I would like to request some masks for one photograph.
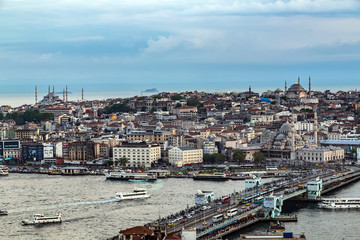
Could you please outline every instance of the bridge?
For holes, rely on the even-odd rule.
[[[190,208],[183,210],[181,216],[170,216],[145,225],[153,230],[162,232],[165,236],[168,233],[178,232],[185,228],[188,231],[196,231],[196,239],[218,239],[240,229],[244,228],[259,221],[270,220],[278,217],[281,213],[283,202],[289,200],[318,202],[321,201],[321,195],[355,181],[360,179],[360,170],[356,169],[352,169],[349,171],[345,171],[333,172],[335,171],[320,172],[304,175],[294,179],[284,181],[278,180],[265,184],[261,189],[257,188],[249,189],[230,194],[231,199],[228,203],[222,204],[220,198],[202,208]],[[236,209],[237,213],[232,216],[226,216],[229,209]],[[260,202],[255,202],[258,197],[265,199]]]

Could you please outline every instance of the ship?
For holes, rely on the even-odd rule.
[[[204,180],[221,181],[227,181],[229,178],[225,175],[227,174],[221,173],[198,173],[200,174],[195,174],[193,177],[194,180]]]
[[[8,212],[4,210],[0,210],[0,216],[3,215],[8,215]]]
[[[360,208],[360,199],[358,198],[326,198],[328,199],[323,199],[323,201],[318,204],[319,209],[320,208],[327,209],[339,209]]]
[[[145,181],[147,182],[156,181],[157,179],[156,175],[148,173],[129,173],[122,170],[118,171],[114,171],[106,173],[105,172],[106,179],[111,180],[131,181]]]
[[[116,199],[120,200],[118,201],[126,200],[141,199],[150,198],[151,196],[151,195],[147,193],[146,189],[138,188],[133,188],[135,189],[131,192],[120,192],[116,193]]]
[[[9,174],[8,167],[6,166],[0,165],[0,176],[7,176]]]
[[[42,214],[35,214],[32,219],[28,220],[23,220],[22,223],[24,225],[33,225],[44,224],[57,223],[61,223],[62,221],[62,216],[60,212],[58,215],[54,216],[45,216]]]

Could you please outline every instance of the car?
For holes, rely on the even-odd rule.
[[[207,206],[207,209],[211,209],[211,206]]]
[[[190,214],[193,215],[195,214],[195,211],[191,211]]]
[[[206,206],[202,206],[200,210],[203,211],[204,211],[208,208]]]
[[[186,221],[184,219],[180,221],[180,223],[184,223]]]
[[[184,217],[188,218],[192,218],[192,215],[190,214],[188,214]]]

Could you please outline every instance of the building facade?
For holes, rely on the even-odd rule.
[[[198,163],[204,162],[203,161],[203,150],[189,147],[174,147],[169,150],[169,162],[173,165],[180,167],[187,164]]]

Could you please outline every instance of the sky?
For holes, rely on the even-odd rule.
[[[307,87],[309,74],[312,80],[312,89],[317,90],[333,89],[360,89],[360,0],[195,0],[126,0],[61,0],[0,0],[0,104],[8,103],[10,98],[3,98],[10,95],[19,101],[33,95],[34,87],[38,86],[39,95],[47,93],[48,85],[54,85],[57,91],[61,91],[67,84],[74,98],[81,98],[81,87],[87,97],[120,97],[152,88],[162,91],[203,90],[214,91],[223,91],[227,90],[244,91],[250,84],[253,90],[259,92],[269,89],[284,88],[285,81],[290,85],[296,82],[299,75],[303,86]]]

